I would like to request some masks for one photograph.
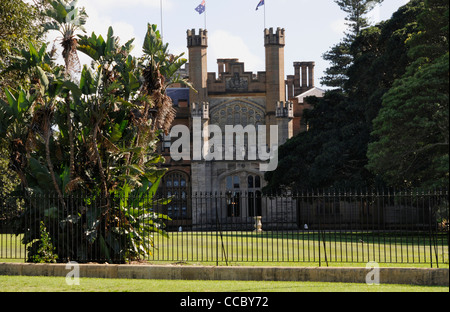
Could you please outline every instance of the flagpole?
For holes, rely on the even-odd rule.
[[[164,37],[163,32],[163,6],[162,1],[164,0],[160,0],[160,7],[161,23],[161,35],[162,39]]]
[[[267,0],[265,0],[264,5],[264,29],[266,29],[266,10]]]
[[[266,29],[266,10],[267,0],[260,0],[256,9],[257,11],[261,6],[265,7],[263,8],[264,12],[264,29]]]

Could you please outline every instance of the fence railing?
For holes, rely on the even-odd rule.
[[[120,238],[129,234],[129,226],[130,210],[137,216],[132,228],[139,232],[139,218],[150,212],[155,216],[167,215],[170,219],[163,219],[155,229],[165,231],[167,235],[152,233],[145,234],[151,243],[149,253],[140,259],[150,261],[231,263],[240,262],[316,262],[320,265],[331,262],[348,263],[366,263],[372,261],[380,263],[423,263],[435,266],[449,262],[449,235],[448,224],[449,216],[448,191],[419,192],[415,191],[347,192],[321,191],[268,196],[257,193],[228,192],[223,194],[194,194],[190,196],[174,197],[169,203],[156,196],[149,198],[150,204],[140,204],[135,200],[113,199],[110,204],[119,212],[102,223],[99,219],[107,214],[103,200],[97,197],[71,196],[61,201],[57,196],[41,195],[10,197],[0,209],[0,260],[10,258],[27,259],[27,248],[39,239],[39,222],[43,220],[49,231],[57,252],[61,254],[60,261],[114,261],[119,259],[106,258],[99,240],[108,238],[107,245],[121,251],[117,255],[127,258],[126,241]],[[102,235],[92,232],[93,226],[103,226]],[[62,250],[78,250],[71,253]],[[29,245],[21,244],[24,239]],[[113,231],[116,236],[111,238]]]

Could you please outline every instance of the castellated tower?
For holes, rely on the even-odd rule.
[[[187,30],[187,45],[189,52],[189,78],[194,87],[199,92],[190,92],[190,103],[199,103],[207,101],[207,51],[208,43],[207,30],[199,29],[199,33],[197,35],[195,29]]]
[[[268,115],[274,116],[277,108],[277,102],[285,100],[285,84],[284,61],[285,33],[284,29],[279,28],[274,32],[273,28],[264,30],[265,44],[266,72],[266,111]],[[269,122],[266,124],[276,124],[271,120],[273,122]]]
[[[234,58],[217,59],[218,72],[207,72],[208,31],[203,29],[186,30],[189,66],[179,73],[189,80],[195,91],[179,86],[172,86],[170,92],[177,114],[174,124],[182,126],[181,133],[166,137],[162,145],[167,161],[165,166],[169,169],[161,184],[161,191],[168,196],[177,194],[182,196],[178,200],[174,200],[167,207],[167,214],[180,226],[195,230],[216,230],[214,225],[220,220],[231,226],[229,230],[250,230],[249,226],[254,220],[255,215],[285,222],[291,216],[295,215],[295,211],[278,212],[278,205],[288,205],[295,210],[296,206],[285,201],[261,200],[262,190],[265,185],[264,175],[265,169],[273,170],[274,150],[298,133],[307,129],[307,123],[302,124],[304,110],[312,106],[305,100],[308,96],[323,96],[324,91],[314,86],[314,62],[294,62],[295,75],[285,76],[285,30],[281,28],[269,28],[264,30],[265,70],[255,73],[245,70],[245,64]],[[182,150],[184,158],[177,160],[171,158],[172,148],[177,148],[175,137],[180,138],[180,134],[183,138]],[[258,126],[266,126],[266,135],[257,132],[262,129]],[[278,131],[277,137],[270,137],[274,130],[273,125]],[[211,194],[219,194],[219,198],[209,200]],[[271,227],[271,223],[264,223],[267,229]],[[190,138],[189,146],[185,139]],[[270,163],[267,155],[272,156]]]
[[[284,107],[291,107],[289,103],[284,104],[286,97],[286,90],[284,66],[285,29],[277,28],[276,33],[272,28],[264,30],[265,57],[266,59],[266,126],[277,125],[279,126],[279,136],[278,140],[279,144],[286,142],[286,140],[292,136],[292,123],[290,120],[290,115],[280,114],[280,105]],[[268,133],[269,131],[269,127],[267,127]]]
[[[207,30],[199,29],[198,34],[195,29],[187,30],[187,45],[189,53],[189,79],[193,86],[197,92],[189,91],[189,98],[191,105],[191,128],[193,141],[192,146],[191,173],[191,188],[192,194],[197,194],[212,191],[211,186],[213,182],[212,163],[203,161],[202,156],[204,131],[208,129],[209,125],[209,114],[207,70],[207,51],[208,43]],[[196,219],[207,214],[207,206],[202,203],[195,206],[196,213],[192,214],[192,223],[197,225],[200,221]]]

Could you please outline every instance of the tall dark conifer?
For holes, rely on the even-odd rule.
[[[330,62],[330,67],[326,69],[325,74],[326,74],[321,80],[321,84],[334,88],[343,88],[344,85],[348,78],[347,72],[353,61],[354,57],[351,53],[351,43],[360,35],[362,30],[370,26],[370,21],[366,14],[370,13],[376,5],[383,2],[383,0],[335,0],[343,12],[347,13],[346,22],[348,28],[342,41],[330,48],[330,50],[323,54],[323,59]]]

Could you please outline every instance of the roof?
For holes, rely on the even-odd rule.
[[[298,103],[300,104],[304,103],[304,98],[310,96],[323,97],[325,93],[325,90],[315,87],[298,95],[295,97],[298,99]]]
[[[188,88],[169,88],[167,89],[166,90],[166,94],[172,99],[174,106],[178,106],[178,102],[181,100],[186,101],[189,103],[189,93],[190,89]]]

